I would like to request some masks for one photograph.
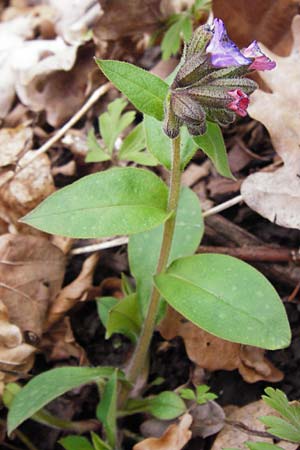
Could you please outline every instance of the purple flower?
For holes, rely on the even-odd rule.
[[[248,95],[244,93],[241,89],[236,89],[228,92],[228,93],[234,100],[226,106],[233,111],[238,115],[244,118],[247,114],[247,108],[249,104],[249,99]]]
[[[249,67],[250,70],[271,70],[275,68],[276,67],[276,63],[277,62],[273,61],[262,52],[256,40],[255,40],[246,48],[241,51],[243,55],[247,58],[251,58],[252,62],[250,66]]]
[[[222,20],[215,18],[214,21],[214,34],[207,48],[206,49],[206,53],[211,53],[211,62],[213,66],[218,68],[222,68],[230,66],[242,66],[251,64],[252,60],[245,55],[241,53],[239,49],[229,38],[226,31],[224,24]]]

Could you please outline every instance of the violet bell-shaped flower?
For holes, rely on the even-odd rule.
[[[270,70],[276,64],[262,53],[256,41],[241,51],[229,38],[224,25],[221,19],[215,19],[213,26],[205,25],[200,27],[195,31],[191,40],[185,47],[181,62],[180,67],[168,93],[165,105],[164,131],[171,138],[175,138],[179,133],[180,126],[186,125],[191,135],[200,135],[206,133],[206,119],[224,126],[233,122],[236,115],[246,117],[249,100],[249,95],[258,87],[254,81],[243,77],[253,70],[259,68],[263,70]]]

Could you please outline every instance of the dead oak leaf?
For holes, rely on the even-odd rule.
[[[261,380],[273,382],[280,381],[283,377],[282,372],[273,366],[273,364],[264,357],[264,350],[258,348],[230,342],[219,338],[197,327],[197,326],[183,318],[179,313],[169,307],[168,312],[166,316],[159,326],[159,331],[163,337],[168,340],[172,339],[177,336],[181,336],[184,342],[187,354],[190,360],[199,366],[210,371],[223,370],[233,370],[238,369],[245,381],[252,383]]]
[[[254,402],[240,408],[236,407],[230,407],[231,411],[228,413],[227,422],[232,422],[232,424],[227,424],[220,432],[217,436],[211,449],[212,450],[221,450],[225,448],[243,448],[244,442],[251,440],[258,440],[253,434],[247,433],[247,431],[235,426],[236,423],[241,423],[251,430],[265,431],[265,427],[258,419],[258,417],[268,415],[274,415],[274,410],[267,405],[261,400]],[[296,450],[298,444],[293,444],[285,441],[281,441],[275,444],[286,450]],[[273,440],[268,438],[259,437],[259,441],[265,442],[273,444]]]
[[[94,271],[99,259],[99,254],[94,253],[84,261],[81,272],[75,280],[61,290],[51,306],[47,318],[45,326],[46,329],[50,328],[55,323],[62,319],[67,312],[76,304],[80,301],[86,300],[88,292],[92,285]]]
[[[7,308],[10,321],[18,327],[24,334],[26,331],[29,336],[35,336],[39,339],[42,333],[44,323],[48,310],[58,293],[61,287],[64,275],[65,267],[65,258],[62,252],[52,244],[45,238],[26,235],[15,235],[7,234],[0,237],[0,266],[1,270],[0,289],[0,298]]]
[[[277,62],[276,70],[259,73],[272,92],[268,93],[258,90],[252,95],[249,110],[250,116],[264,124],[269,132],[275,149],[284,162],[284,166],[273,173],[257,173],[249,176],[242,184],[241,191],[244,200],[250,208],[254,210],[264,217],[281,226],[300,229],[300,132],[299,121],[300,99],[299,95],[300,87],[300,61],[299,57],[300,47],[300,14],[293,19],[292,30],[294,41],[293,49],[288,57],[280,57],[273,54],[269,56]]]
[[[181,418],[178,424],[171,424],[160,438],[151,437],[144,440],[140,442],[133,447],[133,450],[181,450],[192,437],[192,433],[190,429],[193,420],[191,414],[184,414]]]

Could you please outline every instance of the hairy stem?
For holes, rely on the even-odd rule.
[[[173,238],[180,188],[181,171],[180,166],[180,136],[172,140],[172,160],[171,177],[168,204],[168,211],[172,213],[168,220],[165,222],[162,242],[159,259],[157,267],[156,274],[163,272],[166,268],[168,261]],[[153,286],[149,304],[148,310],[139,339],[128,370],[127,377],[130,383],[134,384],[143,368],[146,360],[155,326],[160,297],[158,290]],[[130,390],[125,386],[120,396],[120,406],[124,406]]]

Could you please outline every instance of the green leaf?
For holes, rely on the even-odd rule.
[[[230,341],[264,348],[272,350],[289,346],[291,334],[285,310],[279,297],[275,290],[266,278],[259,272],[248,264],[230,256],[215,254],[202,254],[179,259],[172,264],[165,273],[155,277],[155,283],[161,294],[172,307],[193,323],[214,335]]]
[[[171,169],[171,163],[172,155],[171,142],[170,140],[163,131],[161,122],[152,117],[145,115],[144,120],[144,127],[146,139],[146,146],[149,151],[157,160],[169,170]],[[187,131],[186,127],[182,127],[180,131],[181,139],[181,167],[183,170],[193,156],[197,149],[197,146]]]
[[[197,403],[199,404],[203,404],[209,401],[214,400],[217,398],[217,395],[213,393],[209,392],[210,388],[209,386],[205,385],[201,385],[196,387],[196,395]]]
[[[85,159],[85,162],[90,163],[96,162],[100,162],[110,160],[110,157],[100,145],[97,140],[95,134],[94,130],[93,128],[89,130],[87,140],[88,151],[87,155]]]
[[[96,382],[100,379],[110,377],[115,369],[108,367],[99,367],[95,368],[83,367],[64,367],[52,369],[35,377],[27,383],[25,387],[18,393],[12,403],[8,416],[8,435],[22,423],[29,418],[54,399],[74,388],[90,382]]]
[[[204,153],[210,158],[214,165],[216,169],[222,176],[234,179],[230,169],[227,156],[226,149],[223,137],[220,127],[215,123],[207,121],[207,130],[205,134],[201,136],[197,136],[193,138],[195,142]]]
[[[161,44],[162,55],[162,59],[165,60],[169,59],[172,55],[176,55],[180,48],[181,38],[182,34],[185,41],[191,40],[192,32],[192,24],[191,20],[188,16],[178,15],[176,20],[169,28],[165,34]]]
[[[106,327],[107,331],[106,334],[106,338],[110,338],[113,333],[121,333],[125,335],[135,343],[140,333],[141,325],[141,320],[139,307],[136,294],[132,294],[118,301],[118,303],[111,308],[108,314],[108,318]]]
[[[179,416],[185,412],[186,408],[185,404],[181,398],[175,393],[171,391],[165,391],[152,398],[149,398],[149,401],[147,410],[156,418],[162,420],[170,420],[175,418]]]
[[[279,389],[276,389],[269,387],[264,390],[267,396],[263,395],[262,398],[265,403],[280,413],[284,417],[292,423],[295,427],[300,428],[300,407],[299,403],[297,404],[289,404],[288,398],[284,392]]]
[[[295,426],[283,419],[275,416],[263,416],[258,419],[267,426],[267,431],[272,434],[282,439],[288,440],[294,442],[300,443],[300,425],[299,423]]]
[[[94,450],[93,446],[91,444],[87,438],[79,436],[73,435],[71,435],[60,439],[58,442],[65,450]]]
[[[283,450],[283,448],[279,446],[273,444],[262,442],[257,442],[249,441],[244,444],[251,450]]]
[[[138,67],[128,63],[111,60],[104,60],[96,59],[96,63],[105,75],[130,101],[137,109],[143,113],[154,117],[158,120],[163,120],[164,112],[163,104],[168,90],[168,86],[162,79]]]
[[[161,179],[149,171],[133,168],[116,168],[90,175],[79,180],[71,185],[59,190],[50,196],[36,208],[21,220],[22,222],[49,233],[77,238],[93,238],[97,237],[138,233],[153,228],[166,220],[169,214],[166,212],[168,189]]]
[[[118,305],[118,300],[114,297],[101,297],[96,299],[96,302],[98,314],[101,321],[104,327],[107,328],[107,324],[109,317],[109,312],[117,303]]]
[[[156,270],[163,234],[163,227],[159,226],[149,232],[141,233],[129,238],[128,253],[131,272],[136,278],[138,298],[140,306],[144,315],[146,312],[153,282],[153,276]],[[177,258],[193,254],[197,248],[201,240],[203,234],[204,228],[201,210],[199,200],[196,194],[191,190],[184,187],[181,191],[180,196],[174,236],[169,261],[170,262]]]
[[[187,42],[191,39],[193,32],[193,27],[191,19],[187,16],[188,17],[184,17],[184,18],[182,21],[181,31],[183,36],[184,41]]]
[[[119,151],[119,159],[122,160],[133,161],[139,164],[153,166],[157,166],[158,162],[152,154],[145,150],[146,146],[145,136],[142,122],[130,132],[124,140]]]
[[[116,369],[105,385],[104,391],[100,402],[97,408],[97,418],[102,422],[109,445],[113,448],[115,448],[115,445],[117,433],[116,417],[117,413],[117,375],[118,369]]]
[[[91,431],[91,436],[93,445],[95,450],[112,450],[112,448],[101,439],[96,433],[92,432]]]
[[[134,121],[135,117],[135,112],[133,111],[128,112],[122,115],[121,116],[122,112],[128,103],[122,98],[118,98],[109,104],[107,112],[100,115],[99,120],[99,128],[100,132],[108,150],[109,154],[111,155],[115,145],[115,142],[119,135]]]
[[[179,393],[181,397],[182,398],[186,400],[196,400],[196,396],[193,390],[192,389],[182,388],[184,389],[180,389]]]

